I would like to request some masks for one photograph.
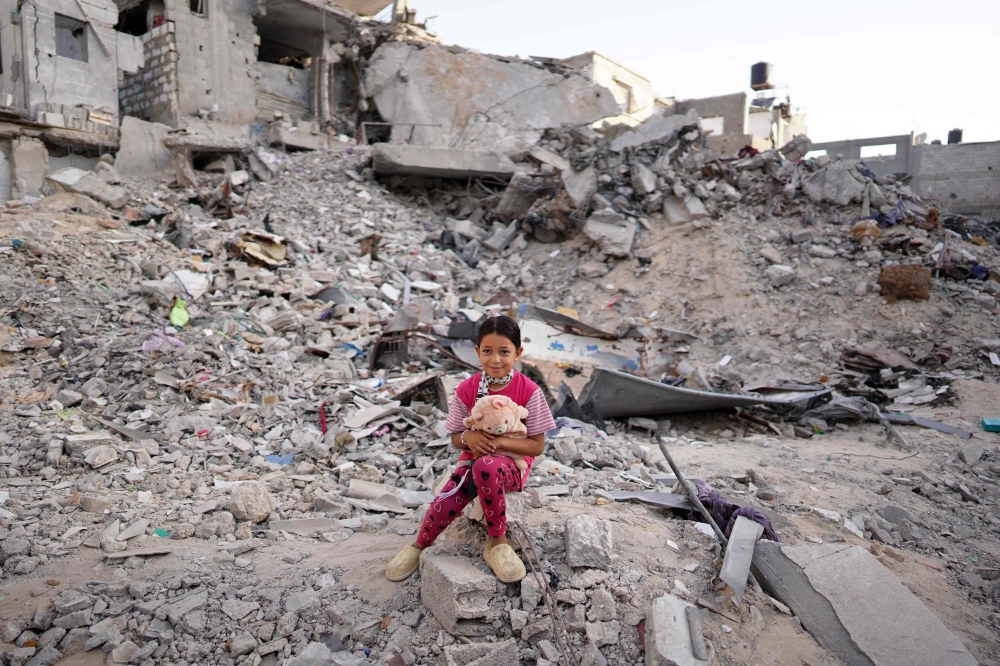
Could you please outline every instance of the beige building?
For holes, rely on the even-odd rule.
[[[615,117],[604,119],[600,123],[636,125],[654,115],[668,114],[673,101],[657,96],[652,90],[650,80],[603,55],[594,51],[559,60],[558,62],[583,72],[594,82],[610,90],[618,103],[622,113]]]

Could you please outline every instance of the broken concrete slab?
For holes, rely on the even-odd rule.
[[[609,208],[595,212],[588,218],[583,228],[584,233],[599,246],[602,252],[610,256],[623,257],[630,255],[636,232],[636,225],[628,220],[625,216]]]
[[[685,224],[691,221],[691,216],[683,200],[673,195],[670,195],[664,198],[662,211],[665,219],[670,224],[675,226]]]
[[[517,172],[514,163],[505,156],[494,152],[468,150],[411,145],[397,145],[381,143],[375,145],[372,150],[373,168],[377,175],[403,175],[462,179],[469,178],[494,177],[507,181]]]
[[[598,184],[596,172],[593,166],[589,166],[581,171],[575,171],[571,169],[566,169],[562,171],[560,176],[564,186],[574,205],[577,209],[586,207],[598,190]]]
[[[130,176],[154,178],[173,174],[173,155],[162,145],[162,140],[167,137],[170,127],[162,124],[149,122],[130,116],[123,116],[121,126],[120,147],[115,159],[115,170]]]
[[[496,580],[494,576],[476,567],[466,558],[425,553],[420,562],[421,574],[421,601],[431,612],[446,630],[455,635],[470,636],[483,636],[492,633],[493,629],[486,621],[490,613],[489,602],[496,590]]]
[[[273,146],[282,146],[286,149],[310,151],[317,150],[329,150],[336,145],[331,136],[315,134],[303,128],[285,127],[278,125],[271,127],[268,136],[268,142]],[[343,144],[345,150],[347,145]]]
[[[541,191],[534,183],[531,177],[525,174],[515,174],[502,195],[495,210],[495,215],[504,221],[509,221],[519,219],[527,212],[538,197]]]
[[[444,648],[444,666],[504,666],[519,663],[517,644],[516,639],[509,639],[498,643],[455,644]]]
[[[640,124],[634,127],[612,140],[611,145],[611,151],[620,152],[626,148],[638,146],[663,139],[685,126],[694,125],[700,126],[700,118],[696,109],[690,109],[686,114],[669,116],[661,115],[652,116]]]
[[[757,542],[763,532],[763,526],[740,515],[736,521],[730,536],[719,578],[728,584],[733,590],[737,604],[741,603],[751,566],[754,549]]]
[[[402,42],[384,42],[369,59],[363,86],[385,121],[393,124],[391,142],[470,149],[488,148],[505,152],[537,144],[544,130],[551,128],[588,125],[601,119],[619,115],[618,105],[610,91],[578,73],[556,74],[534,63],[510,58],[499,58],[454,47]]]
[[[65,167],[48,175],[46,179],[61,191],[69,191],[88,196],[113,208],[122,208],[128,201],[128,191],[122,187],[108,184],[95,173],[72,167]]]
[[[789,607],[822,646],[836,652],[848,664],[871,664],[875,666],[929,666],[943,664],[958,666],[973,666],[979,664],[965,647],[923,603],[866,549],[842,544],[826,544],[819,546],[785,546],[762,540],[757,546],[753,561],[753,571],[764,590]]]
[[[653,602],[646,620],[645,655],[645,666],[703,666],[709,661],[696,659],[693,652],[693,644],[686,609],[694,606],[670,594],[665,594]]]
[[[494,227],[492,235],[484,243],[484,247],[488,250],[499,253],[503,251],[516,237],[520,229],[518,221],[514,221],[507,225],[503,225],[499,223],[494,223]]]

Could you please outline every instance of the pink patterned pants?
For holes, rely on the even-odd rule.
[[[506,534],[506,491],[521,491],[522,475],[511,458],[503,456],[485,456],[474,461],[469,469],[458,468],[432,502],[421,526],[417,541],[421,547],[429,547],[441,532],[459,515],[462,510],[477,494],[480,498],[489,536],[496,539]],[[471,490],[467,474],[471,474],[476,488]]]

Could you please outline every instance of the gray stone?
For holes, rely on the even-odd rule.
[[[80,390],[82,394],[90,398],[96,398],[101,396],[107,389],[107,384],[102,378],[94,377],[84,383]]]
[[[612,543],[611,526],[610,521],[598,521],[595,517],[587,515],[576,515],[567,520],[565,532],[566,556],[567,564],[573,567],[585,567],[609,570],[611,566]]]
[[[128,663],[130,658],[137,652],[138,648],[132,641],[125,641],[113,649],[110,653],[112,662],[118,664],[123,664]]]
[[[66,655],[72,654],[83,650],[85,644],[89,637],[89,633],[87,629],[81,628],[72,628],[66,635],[59,644],[59,649]]]
[[[595,170],[591,165],[579,172],[570,169],[561,171],[561,179],[566,190],[576,208],[582,208],[587,206],[592,198],[598,192],[598,184]]]
[[[645,648],[645,666],[704,666],[709,662],[696,659],[692,651],[692,643],[686,609],[690,604],[670,594],[665,594],[654,601],[647,616]]]
[[[55,186],[58,190],[79,193],[105,204],[112,208],[122,208],[128,201],[129,197],[128,192],[125,188],[107,183],[98,174],[73,167],[65,167],[49,174],[46,179]]]
[[[20,634],[25,630],[26,626],[24,620],[20,618],[5,621],[0,627],[0,640],[5,643],[13,643]]]
[[[265,521],[276,508],[276,503],[264,485],[257,481],[249,481],[241,483],[234,487],[230,494],[229,509],[234,517],[256,524]]]
[[[63,389],[57,393],[55,399],[65,408],[69,408],[77,405],[84,400],[84,395],[78,392],[66,389]]]
[[[241,656],[245,654],[248,654],[254,650],[257,644],[257,639],[251,634],[247,632],[241,632],[235,636],[230,644],[230,653],[235,657]]]
[[[508,638],[508,640],[496,643],[455,644],[444,648],[444,666],[508,666],[520,663],[516,640]]]
[[[49,629],[39,636],[38,643],[38,647],[52,646],[57,645],[68,632],[65,628],[58,627],[54,627]]]
[[[396,145],[381,143],[374,145],[372,151],[373,167],[377,175],[405,175],[457,179],[491,177],[509,180],[516,171],[515,165],[506,156],[499,153],[451,148],[410,145]]]
[[[511,624],[514,631],[521,631],[527,624],[529,613],[526,611],[518,609],[511,609],[510,614]]]
[[[611,256],[624,257],[630,254],[634,242],[636,231],[636,225],[628,220],[622,215],[611,209],[603,209],[592,214],[587,220],[583,228],[585,235],[597,244],[603,253]]]
[[[772,264],[780,264],[782,260],[781,254],[773,247],[768,246],[760,249],[759,255]]]
[[[159,642],[154,640],[145,643],[129,657],[128,663],[133,664],[139,664],[141,663],[153,655],[159,647]]]
[[[674,195],[669,195],[664,198],[663,205],[663,213],[664,217],[668,223],[675,226],[690,223],[692,219],[682,199]]]
[[[8,558],[20,555],[25,555],[31,551],[31,544],[28,539],[21,537],[9,537],[0,543],[0,560],[5,560]]]
[[[791,266],[780,264],[776,264],[769,267],[765,270],[765,275],[773,286],[782,286],[792,283],[796,278],[796,272]]]
[[[539,196],[540,190],[535,184],[530,175],[517,173],[514,174],[496,206],[494,213],[501,221],[508,222],[521,218],[529,210],[531,206]]]
[[[490,613],[489,602],[496,590],[495,577],[476,567],[467,559],[462,557],[431,555],[425,553],[420,562],[421,574],[421,601],[447,631],[455,635],[478,636],[492,633],[492,629],[486,620]]]
[[[185,632],[194,636],[199,636],[206,628],[208,624],[208,618],[205,612],[201,610],[195,610],[185,615],[181,622],[181,626]]]
[[[541,640],[548,640],[552,638],[553,632],[553,621],[549,616],[533,623],[529,624],[521,631],[521,639],[534,645]]]
[[[800,244],[812,240],[814,236],[813,230],[808,228],[800,229],[793,230],[790,234],[791,242]]]
[[[328,532],[338,532],[344,530],[340,520],[333,518],[308,518],[304,519],[280,520],[271,520],[268,524],[268,528],[278,532],[283,531],[302,536],[312,536]]]
[[[283,637],[290,636],[295,630],[298,624],[299,618],[298,614],[294,611],[287,612],[279,618],[276,624],[276,628],[278,635]]]
[[[24,666],[32,657],[37,649],[33,647],[27,648],[16,648],[3,651],[0,655],[11,666]]]
[[[606,645],[614,645],[618,643],[620,631],[620,623],[616,621],[608,622],[587,622],[585,632],[588,640],[593,643],[598,647]]]
[[[592,594],[590,619],[593,621],[600,621],[605,622],[612,621],[617,619],[616,604],[614,597],[611,593],[604,589],[598,588]]]
[[[311,642],[290,662],[288,666],[360,666],[365,662],[346,651],[333,651],[323,642]]]
[[[260,605],[255,602],[242,601],[237,599],[229,599],[222,603],[222,611],[233,620],[237,621],[241,620],[251,613],[260,609]]]
[[[319,608],[320,602],[316,594],[307,592],[308,593],[298,593],[289,595],[285,601],[284,608],[287,613],[305,613]]]
[[[80,506],[83,511],[95,514],[102,514],[111,507],[112,503],[111,499],[103,497],[96,497],[82,496],[80,499]]]
[[[502,252],[512,242],[519,232],[519,224],[516,220],[505,226],[495,223],[492,235],[484,243],[484,247],[488,250],[495,252]]]
[[[961,460],[970,466],[974,466],[978,463],[984,452],[984,447],[977,445],[972,445],[962,449],[959,453],[959,456]]]
[[[522,609],[531,610],[538,606],[542,599],[543,595],[543,589],[539,584],[534,574],[529,574],[520,581],[520,588]],[[546,581],[549,576],[546,575]]]
[[[707,217],[709,214],[707,209],[701,199],[694,195],[689,194],[684,200],[684,205],[688,216],[692,221],[701,219]]]
[[[314,499],[314,510],[325,513],[328,518],[345,519],[350,518],[352,510],[351,506],[344,498],[338,497],[330,497],[316,496]]]
[[[195,536],[204,539],[208,539],[214,536],[223,536],[234,533],[236,526],[236,522],[233,514],[227,511],[221,511],[213,514],[204,520],[195,527]]]
[[[55,626],[69,629],[91,625],[91,609],[87,608],[86,609],[78,610],[58,618],[54,622]]]
[[[632,186],[638,196],[645,196],[652,193],[656,190],[656,174],[643,164],[636,164],[632,166],[630,175]]]
[[[166,617],[172,625],[177,625],[186,614],[205,605],[208,600],[208,591],[206,590],[191,594],[160,608],[157,614],[158,617]]]
[[[809,247],[809,254],[815,257],[828,259],[836,257],[838,253],[836,250],[827,246],[814,244]]]
[[[894,505],[887,505],[880,510],[882,517],[887,521],[894,524],[898,524],[902,521],[905,520],[915,524],[919,522],[911,512],[901,507]]]
[[[51,666],[61,660],[63,655],[60,651],[50,645],[47,645],[40,648],[38,652],[27,662],[25,666]]]

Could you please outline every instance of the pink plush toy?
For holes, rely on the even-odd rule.
[[[527,418],[529,410],[518,405],[512,400],[505,396],[494,395],[481,397],[475,404],[469,416],[464,419],[464,425],[471,429],[517,439],[527,438],[527,428],[521,419]],[[527,469],[527,464],[520,454],[499,453],[514,460],[517,467],[522,472]]]

